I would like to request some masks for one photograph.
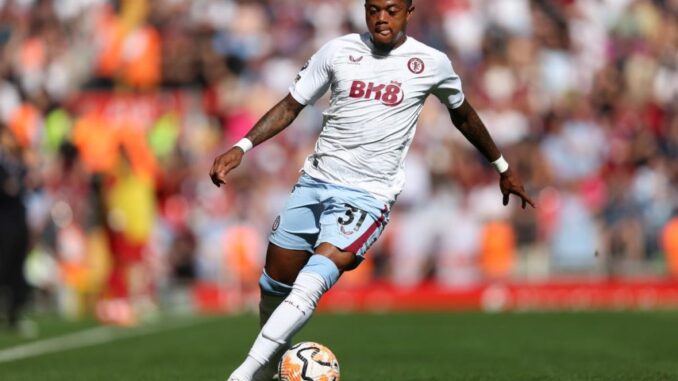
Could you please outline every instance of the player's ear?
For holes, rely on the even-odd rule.
[[[407,10],[407,20],[409,23],[409,20],[412,14],[415,10],[415,6],[411,4]]]

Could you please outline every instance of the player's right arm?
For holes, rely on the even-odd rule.
[[[289,94],[266,113],[245,136],[254,147],[276,135],[291,124],[305,106],[297,101]],[[210,171],[210,176],[213,183],[218,187],[225,183],[225,179],[228,173],[240,164],[245,153],[243,149],[237,146],[234,146],[224,153],[220,155],[215,159]]]

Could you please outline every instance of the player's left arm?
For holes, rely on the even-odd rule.
[[[475,110],[467,100],[464,100],[462,104],[458,107],[453,109],[448,109],[452,121],[455,126],[472,145],[481,152],[485,158],[491,162],[495,162],[502,157],[500,152],[485,126]],[[526,192],[521,182],[510,167],[500,174],[500,189],[503,196],[503,204],[507,206],[509,199],[509,195],[514,194],[521,198],[523,210],[527,203],[534,208],[535,206],[533,202]]]

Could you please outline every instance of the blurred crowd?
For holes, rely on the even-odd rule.
[[[346,33],[365,31],[363,0],[0,0],[0,274],[21,265],[37,300],[52,301],[68,316],[78,316],[94,308],[101,319],[132,320],[126,303],[132,299],[137,309],[151,309],[165,298],[180,305],[187,296],[179,291],[196,287],[250,291],[255,290],[271,226],[319,132],[327,97],[305,110],[289,129],[251,152],[224,187],[213,187],[207,174],[213,158],[243,136],[264,112],[283,97],[302,64],[327,40]],[[419,121],[417,135],[406,161],[407,184],[393,210],[391,223],[360,269],[345,276],[343,288],[382,279],[406,287],[432,281],[446,287],[464,287],[497,280],[538,281],[567,276],[605,277],[678,276],[678,0],[413,0],[416,8],[408,30],[411,36],[447,53],[463,81],[464,91],[537,204],[537,209],[521,210],[519,205],[502,206],[496,173],[453,127],[447,113],[435,99],[429,99]],[[9,305],[21,305],[26,296],[24,280],[5,275],[1,285]]]

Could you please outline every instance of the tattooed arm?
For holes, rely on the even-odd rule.
[[[267,112],[254,126],[245,137],[251,141],[254,146],[260,144],[276,135],[291,124],[305,106],[297,102],[289,93],[287,96]],[[233,147],[216,158],[210,170],[210,176],[214,184],[218,186],[225,183],[225,179],[227,174],[241,163],[244,153],[243,149],[239,147]]]
[[[466,99],[461,106],[455,109],[450,109],[449,111],[452,122],[456,127],[473,146],[480,151],[487,160],[492,162],[500,158],[501,154],[486,128],[476,112]],[[523,185],[510,168],[500,175],[500,189],[503,196],[503,204],[507,206],[509,199],[509,195],[514,194],[521,198],[523,209],[528,204],[534,207],[534,204],[525,191]]]

